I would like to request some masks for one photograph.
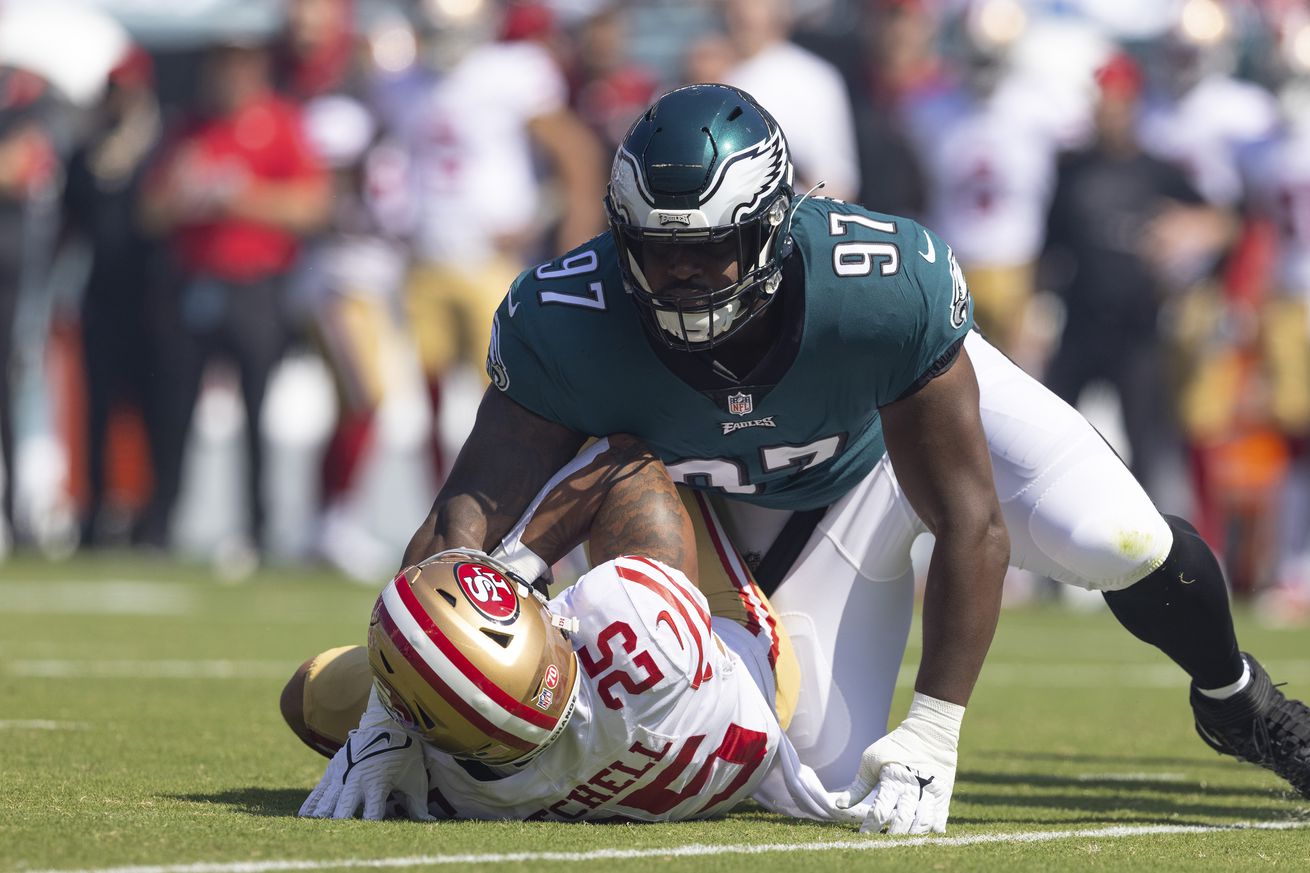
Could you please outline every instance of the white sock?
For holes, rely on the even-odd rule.
[[[1241,677],[1232,684],[1215,689],[1197,689],[1201,694],[1209,698],[1220,700],[1227,699],[1241,691],[1250,683],[1252,676],[1250,665],[1243,658],[1243,671]]]

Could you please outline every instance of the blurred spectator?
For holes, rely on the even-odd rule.
[[[1253,541],[1250,531],[1269,528],[1269,494],[1283,459],[1265,450],[1279,442],[1269,422],[1258,344],[1257,314],[1264,285],[1268,242],[1263,228],[1249,222],[1241,225],[1220,261],[1203,245],[1187,245],[1190,230],[1184,224],[1175,227],[1176,261],[1169,267],[1180,283],[1194,286],[1179,302],[1173,321],[1178,341],[1181,421],[1190,449],[1198,529],[1226,559],[1234,589],[1250,589],[1264,573],[1240,555],[1267,555],[1268,548]],[[1186,0],[1178,5],[1168,29],[1149,46],[1146,97],[1139,129],[1144,147],[1182,167],[1194,187],[1209,203],[1236,212],[1245,199],[1241,165],[1244,153],[1274,133],[1278,113],[1272,95],[1263,87],[1235,76],[1237,31],[1233,6],[1213,0]]]
[[[91,265],[82,297],[81,324],[87,399],[87,464],[89,497],[82,523],[82,545],[95,545],[127,529],[126,506],[106,506],[106,480],[111,414],[120,403],[134,406],[143,416],[153,452],[158,443],[156,398],[152,390],[151,371],[165,363],[156,358],[161,327],[152,321],[160,311],[158,245],[140,231],[135,215],[144,171],[160,140],[161,126],[151,58],[143,49],[134,46],[110,72],[106,92],[93,114],[86,138],[69,159],[62,214],[67,231],[81,238],[89,250]]]
[[[786,134],[797,175],[796,187],[803,191],[823,180],[822,195],[840,199],[854,198],[861,187],[850,96],[840,74],[832,64],[788,40],[791,25],[790,0],[724,0],[726,31],[737,57],[722,81],[751,93],[775,118]]]
[[[682,59],[681,81],[685,83],[716,82],[724,82],[733,68],[736,56],[732,43],[725,37],[717,33],[711,33],[699,37],[689,45]]]
[[[354,25],[354,0],[285,0],[286,18],[284,31],[275,53],[275,80],[280,91],[293,101],[304,101],[323,94],[342,91],[351,84],[357,47]]]
[[[1158,486],[1159,463],[1178,446],[1176,431],[1168,422],[1167,366],[1158,325],[1161,302],[1168,289],[1169,267],[1183,247],[1203,244],[1213,253],[1226,243],[1231,225],[1224,213],[1206,205],[1178,168],[1143,151],[1135,130],[1142,86],[1141,69],[1125,54],[1115,55],[1096,72],[1099,98],[1095,106],[1095,138],[1089,147],[1061,156],[1046,231],[1046,259],[1060,259],[1058,273],[1065,280],[1056,286],[1067,307],[1063,335],[1046,374],[1046,385],[1074,406],[1085,388],[1094,381],[1109,382],[1118,394],[1135,477],[1149,489]]]
[[[1273,134],[1278,115],[1273,97],[1264,87],[1234,77],[1233,25],[1228,12],[1217,0],[1186,0],[1175,23],[1149,52],[1148,91],[1141,122],[1141,141],[1151,151],[1184,167],[1197,190],[1211,203],[1232,208],[1241,201],[1242,187],[1239,158],[1243,149]],[[1204,7],[1208,15],[1188,14],[1188,10]]]
[[[974,4],[952,28],[959,77],[952,87],[920,92],[906,107],[912,137],[928,181],[928,223],[949,242],[969,281],[978,327],[996,346],[1030,370],[1036,367],[1036,355],[1026,347],[1025,320],[1035,289],[1035,263],[1040,251],[1058,144],[1045,92],[1012,68],[1012,51],[1025,23],[986,15],[990,3]]]
[[[1279,620],[1310,616],[1310,53],[1306,53],[1279,94],[1284,122],[1279,134],[1250,155],[1249,200],[1251,211],[1269,224],[1275,236],[1276,252],[1271,272],[1271,286],[1261,311],[1260,326],[1261,349],[1269,380],[1269,412],[1274,424],[1288,440],[1293,462],[1283,483],[1277,514],[1279,520],[1278,565],[1273,574],[1276,585],[1263,600],[1266,611]],[[1289,35],[1310,37],[1310,21]]]
[[[232,359],[239,372],[246,417],[247,479],[249,548],[262,549],[264,514],[261,435],[262,407],[269,376],[288,344],[289,330],[285,304],[287,274],[296,262],[302,237],[320,227],[327,217],[330,186],[305,136],[299,111],[273,94],[266,40],[228,39],[206,51],[201,74],[200,109],[168,143],[146,180],[141,213],[148,230],[167,237],[179,267],[176,340],[169,352],[173,366],[160,376],[167,381],[160,467],[148,522],[149,541],[163,544],[178,490],[187,432],[206,364],[217,354]]]
[[[315,340],[331,371],[337,391],[338,416],[322,460],[321,492],[322,516],[314,546],[330,563],[359,578],[370,579],[395,561],[391,550],[351,514],[351,503],[367,451],[372,446],[378,410],[388,390],[398,379],[397,351],[407,350],[398,306],[408,257],[400,240],[406,230],[405,159],[399,149],[381,138],[379,120],[368,102],[371,73],[354,20],[351,0],[292,0],[279,52],[287,96],[302,100],[307,136],[330,171],[332,194],[328,224],[306,247],[294,280],[297,301],[306,307]]]
[[[935,48],[935,21],[921,0],[874,0],[865,4],[859,29],[864,64],[857,86],[852,90],[861,184],[858,202],[873,210],[924,219],[928,201],[927,183],[918,153],[911,142],[903,114],[903,106],[920,101],[942,84],[942,70]]]
[[[441,409],[442,380],[461,362],[481,379],[495,308],[526,263],[577,247],[603,228],[601,206],[607,161],[594,136],[567,104],[567,83],[552,56],[536,40],[492,41],[500,23],[500,9],[489,1],[460,4],[432,0],[423,4],[422,66],[388,85],[388,127],[407,152],[414,221],[411,239],[416,262],[406,283],[407,310],[427,379],[434,412]],[[445,468],[440,439],[434,439],[434,472],[440,477]],[[553,184],[546,186],[538,177],[534,158],[543,157]],[[556,225],[555,239],[541,240],[540,227]]]
[[[10,551],[15,533],[14,496],[16,476],[12,368],[14,353],[14,328],[19,298],[29,271],[33,269],[30,239],[36,205],[44,198],[51,197],[58,181],[59,164],[41,113],[47,96],[47,85],[40,77],[22,70],[0,67],[0,458],[3,462],[3,474],[0,478],[0,559]]]
[[[576,39],[576,63],[572,73],[573,104],[579,115],[599,137],[605,156],[613,153],[635,119],[653,100],[658,84],[654,74],[630,60],[626,9],[619,3],[610,3],[583,21],[579,27]]]

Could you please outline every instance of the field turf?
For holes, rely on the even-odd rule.
[[[83,871],[130,868],[148,873],[262,873],[266,871],[417,868],[766,871],[771,870],[1119,871],[1310,870],[1310,802],[1294,797],[1274,775],[1212,754],[1193,734],[1182,675],[1159,654],[1130,638],[1107,614],[1032,607],[1007,611],[966,721],[950,827],[945,838],[865,837],[843,827],[791,822],[749,807],[719,821],[664,825],[565,825],[542,823],[419,823],[299,820],[293,816],[325,763],[290,735],[276,709],[282,682],[302,659],[331,646],[361,641],[374,592],[321,571],[268,569],[241,585],[220,585],[201,567],[113,556],[51,564],[20,558],[0,566],[0,871]],[[1310,628],[1267,630],[1239,613],[1239,638],[1295,696],[1310,697]],[[897,718],[907,700],[912,673],[903,670]]]

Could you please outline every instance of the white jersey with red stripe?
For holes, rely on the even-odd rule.
[[[579,692],[573,717],[559,738],[520,770],[494,778],[427,745],[431,812],[454,818],[576,820],[627,819],[645,821],[684,820],[722,814],[759,789],[767,776],[774,775],[761,799],[772,808],[788,814],[827,818],[836,814],[813,773],[797,772],[799,765],[766,697],[741,659],[713,632],[706,599],[683,574],[647,558],[625,557],[596,568],[551,601],[552,612],[578,620],[572,641],[579,658]]]

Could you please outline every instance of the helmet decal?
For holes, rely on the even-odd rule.
[[[639,226],[660,227],[675,225],[690,227],[710,227],[736,224],[755,212],[785,184],[790,184],[791,166],[781,129],[775,129],[769,137],[750,148],[735,152],[716,165],[703,193],[697,195],[699,210],[660,208],[636,157],[624,146],[620,146],[612,169],[611,182],[614,206],[630,222]],[[639,201],[646,211],[643,215],[632,215],[632,207]]]
[[[518,597],[513,585],[494,569],[488,566],[476,563],[461,563],[456,565],[455,574],[463,593],[475,610],[487,618],[500,624],[512,624],[518,617],[520,610]]]
[[[750,149],[734,153],[718,167],[706,193],[701,199],[706,206],[715,200],[721,189],[729,195],[725,206],[733,204],[729,223],[737,223],[758,209],[768,196],[777,191],[783,179],[786,156],[786,150],[780,129],[775,129],[769,139]],[[744,199],[739,193],[752,188],[749,199]],[[763,157],[767,160],[756,160]]]

